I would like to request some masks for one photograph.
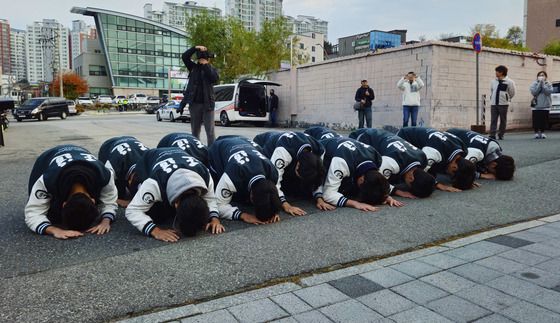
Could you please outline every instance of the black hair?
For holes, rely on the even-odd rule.
[[[411,71],[406,74],[411,74],[415,75],[415,72]]]
[[[390,189],[389,183],[387,179],[380,173],[376,170],[368,170],[364,175],[364,182],[360,185],[359,190],[359,201],[367,204],[374,205],[382,204],[385,200],[389,193]]]
[[[270,89],[271,94],[272,93],[275,93],[275,90],[274,89]]]
[[[475,164],[468,160],[464,158],[460,158],[457,162],[457,170],[453,178],[453,186],[457,188],[462,190],[466,190],[471,189],[475,180],[476,176],[476,168]]]
[[[197,231],[202,229],[207,222],[209,212],[209,208],[206,201],[194,190],[189,190],[179,197],[179,204],[176,210],[176,217],[177,221],[176,225],[181,232],[183,234],[188,237],[192,237],[196,235]]]
[[[298,157],[299,164],[298,173],[304,185],[309,187],[313,190],[316,190],[323,182],[326,173],[325,168],[322,161],[320,157],[310,151],[303,151]]]
[[[130,176],[130,184],[127,180],[127,185],[131,198],[133,198],[136,194],[138,191],[139,187],[141,184],[140,176],[135,172],[133,172]]]
[[[507,67],[503,65],[500,65],[495,68],[496,73],[497,72],[500,72],[503,76],[507,76],[508,72],[508,68]]]
[[[83,193],[77,193],[71,195],[62,208],[61,213],[61,221],[64,228],[71,230],[83,231],[88,229],[92,226],[94,222],[99,216],[99,212],[94,202],[90,198],[89,196]]]
[[[364,79],[364,80],[361,81],[361,83],[365,83],[368,82],[368,81]]]
[[[496,179],[501,180],[511,180],[513,177],[516,168],[515,165],[514,159],[510,156],[506,155],[502,155],[497,159],[495,160],[496,164],[496,171],[495,176],[496,174]]]
[[[547,71],[541,71],[537,73],[537,78],[540,74],[544,74],[547,79],[548,77],[548,76],[546,72]]]
[[[268,221],[278,214],[281,208],[281,203],[276,185],[272,181],[264,179],[259,179],[253,184],[251,188],[252,202],[255,208],[255,215],[259,220],[264,222]]]
[[[435,178],[431,175],[422,169],[418,168],[414,171],[414,180],[410,186],[410,192],[416,196],[420,198],[426,198],[430,196],[433,192],[435,190],[436,182]]]

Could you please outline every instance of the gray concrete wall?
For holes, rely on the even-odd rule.
[[[373,121],[374,127],[400,127],[402,123],[402,96],[396,85],[399,78],[410,71],[414,71],[425,81],[426,86],[422,91],[421,107],[418,119],[419,124],[438,128],[455,127],[468,127],[476,121],[475,56],[469,45],[454,44],[441,42],[429,42],[381,51],[374,54],[361,54],[327,61],[317,64],[302,66],[290,71],[281,71],[270,75],[270,79],[284,85],[277,90],[280,100],[279,120],[297,126],[319,124],[341,129],[351,129],[357,127],[357,113],[351,109],[355,92],[360,85],[360,80],[367,79],[375,91]],[[547,70],[551,80],[560,80],[560,58],[537,56],[494,49],[485,49],[480,57],[480,93],[489,95],[489,85],[494,76],[494,67],[501,64],[510,67],[510,75],[516,82],[519,91],[512,104],[508,127],[512,129],[529,127],[531,121],[529,103],[531,99],[528,89],[530,82],[535,79],[537,72],[542,69]],[[539,64],[547,62],[546,67]],[[487,122],[489,126],[489,111]]]

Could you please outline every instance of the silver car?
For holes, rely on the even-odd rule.
[[[68,114],[72,116],[73,115],[77,115],[77,111],[76,106],[74,101],[68,100],[67,99],[68,109]]]

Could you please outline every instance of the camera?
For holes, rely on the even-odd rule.
[[[203,59],[216,58],[216,54],[212,52],[206,51],[199,51],[201,50],[197,51],[197,58],[199,59]]]

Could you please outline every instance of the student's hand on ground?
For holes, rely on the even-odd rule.
[[[274,215],[270,220],[265,223],[268,224],[280,222],[281,219],[279,215]]]
[[[385,204],[389,205],[391,207],[401,207],[405,205],[405,204],[397,200],[396,200],[389,196],[385,201]]]
[[[316,207],[319,209],[323,211],[328,211],[335,210],[336,208],[336,207],[328,203],[322,198],[318,198],[316,203]]]
[[[461,192],[463,191],[459,189],[454,187],[439,183],[436,186],[436,188],[442,191],[449,192]]]
[[[362,211],[370,212],[374,212],[378,211],[378,208],[366,203],[357,202],[354,206],[354,208],[355,208]]]
[[[261,224],[265,224],[265,222],[260,221],[257,217],[251,214],[247,213],[242,213],[240,217],[241,220],[247,223],[252,224],[258,225]]]
[[[169,229],[161,229],[157,227],[156,227],[151,231],[151,236],[157,240],[163,241],[166,242],[177,242],[180,238],[178,234],[175,230]]]
[[[406,191],[396,190],[394,194],[400,197],[412,199],[418,199],[418,197],[411,193]]]
[[[220,234],[226,231],[224,227],[217,218],[213,217],[210,221],[206,226],[205,230],[210,232],[212,234]]]
[[[60,239],[65,240],[71,238],[83,237],[83,233],[78,231],[70,230],[65,230],[57,227],[51,226],[50,226],[44,231],[48,234],[53,235],[56,239]]]
[[[473,190],[474,188],[478,188],[481,187],[481,184],[477,182],[473,182],[472,186]]]
[[[481,173],[480,176],[481,179],[492,180],[496,180],[496,176],[494,174],[488,173]]]
[[[102,235],[109,232],[110,231],[111,223],[110,219],[104,218],[103,218],[101,222],[97,225],[93,227],[86,231],[86,232],[99,235]]]
[[[292,216],[303,216],[307,214],[303,209],[293,206],[287,202],[282,203],[282,207],[284,211]]]
[[[118,198],[117,203],[120,207],[125,208],[129,205],[130,201],[119,199]]]

